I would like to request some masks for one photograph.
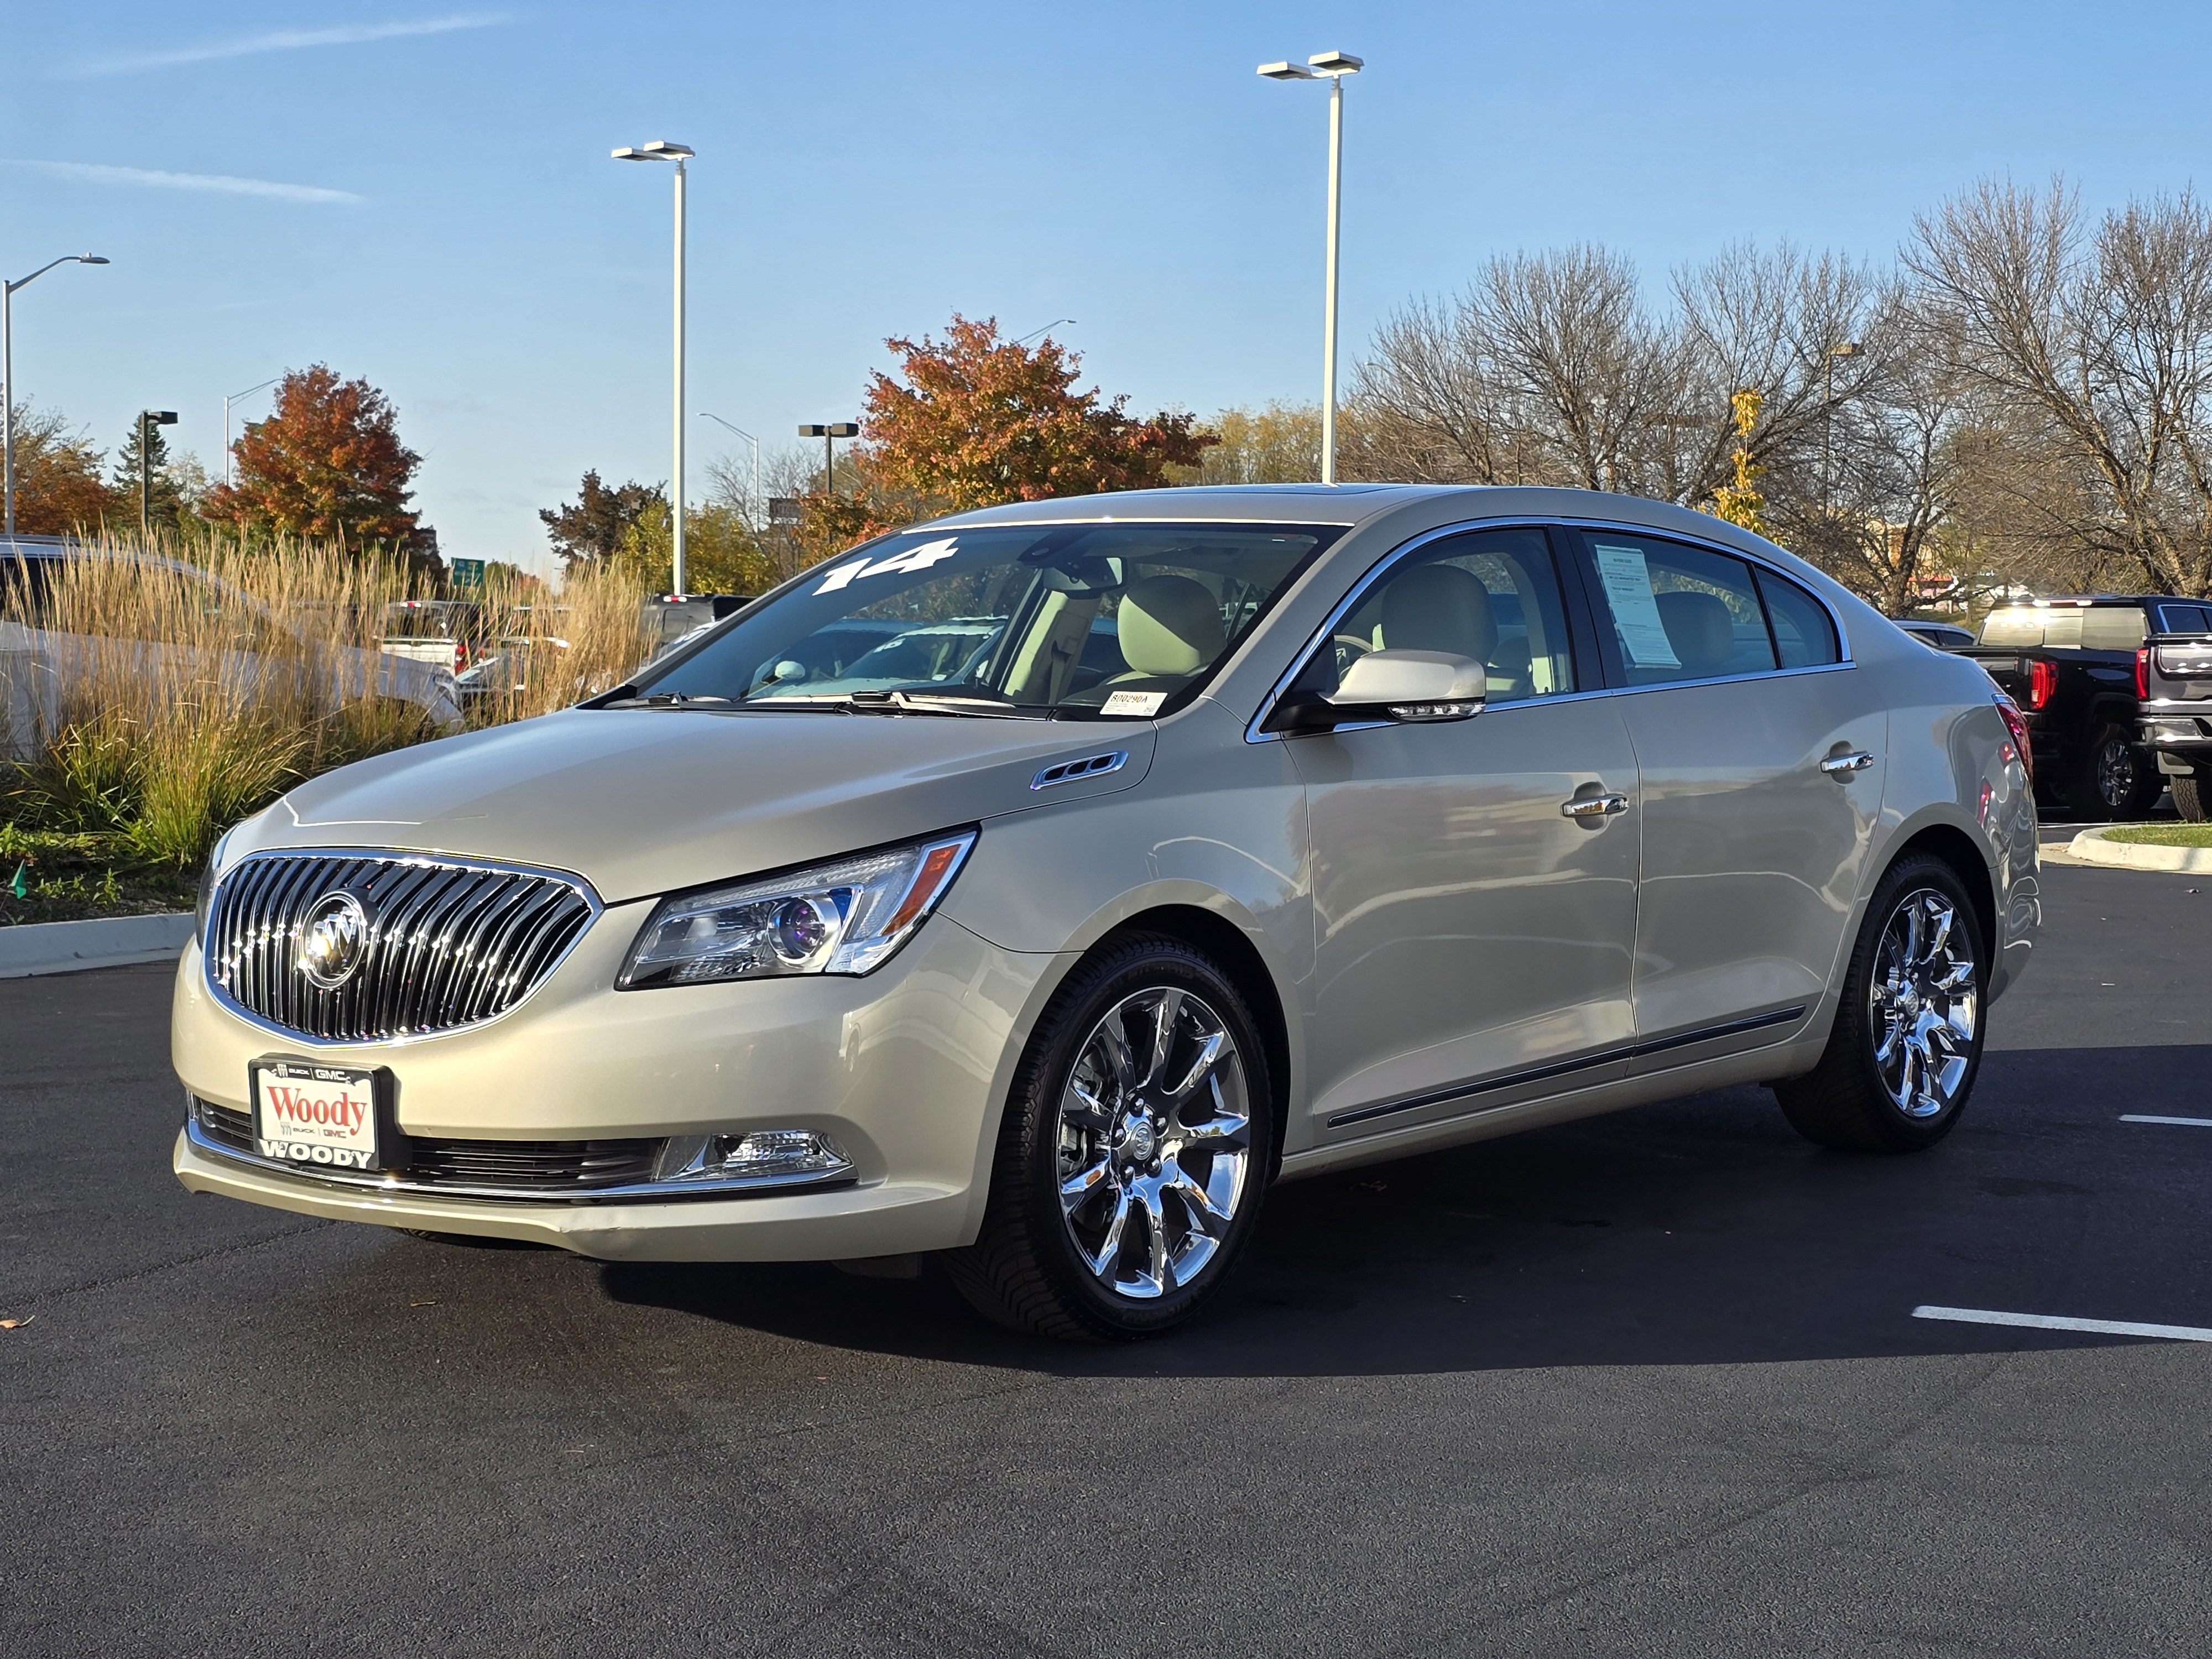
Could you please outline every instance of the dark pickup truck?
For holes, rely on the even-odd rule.
[[[1977,659],[2022,710],[2027,720],[2038,795],[2045,803],[2112,821],[2142,817],[2153,808],[2169,781],[2139,736],[2141,653],[2150,636],[2166,631],[2168,611],[2204,614],[2204,603],[2162,596],[2098,595],[2004,602],[1988,613],[1975,644],[1953,649]]]
[[[2151,753],[2183,818],[2199,823],[2212,817],[2212,604],[2169,601],[2157,606],[2160,626],[2138,649],[2139,742]]]

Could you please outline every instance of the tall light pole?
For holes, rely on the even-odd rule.
[[[142,410],[138,419],[141,527],[142,546],[150,538],[150,428],[175,424],[179,417],[175,411]]]
[[[665,141],[653,141],[641,146],[617,148],[611,152],[613,158],[629,161],[672,161],[674,164],[674,289],[673,453],[672,492],[672,589],[678,594],[685,591],[684,378],[685,282],[685,221],[686,161],[696,154],[690,147]]]
[[[1832,380],[1834,364],[1838,358],[1849,359],[1862,355],[1863,348],[1856,342],[1844,342],[1829,349],[1824,358],[1824,422],[1820,474],[1821,505],[1824,520],[1828,515],[1831,489],[1830,456],[1833,406]]]
[[[750,512],[757,510],[760,494],[760,448],[758,440],[735,424],[709,412],[702,411],[702,417],[711,420],[722,426],[750,445],[752,458],[751,489],[748,504]]]
[[[825,441],[825,495],[834,495],[834,441],[839,438],[849,439],[858,435],[860,429],[857,422],[842,422],[829,423],[804,423],[798,427],[798,435],[807,438],[820,437]]]
[[[0,280],[0,476],[3,476],[4,507],[0,508],[0,531],[12,537],[15,531],[13,414],[17,392],[12,373],[12,295],[57,265],[68,263],[101,265],[110,263],[106,257],[83,254],[58,258],[19,280]]]
[[[223,436],[223,483],[227,487],[231,482],[232,449],[230,435],[230,418],[232,405],[276,383],[281,376],[272,378],[240,392],[228,395],[224,398]]]
[[[1328,80],[1331,82],[1329,156],[1327,210],[1322,416],[1322,483],[1335,483],[1337,346],[1343,78],[1364,68],[1363,58],[1334,51],[1311,56],[1304,65],[1280,62],[1261,64],[1256,73],[1278,81]]]

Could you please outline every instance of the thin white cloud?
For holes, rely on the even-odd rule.
[[[288,29],[157,52],[91,61],[62,72],[68,78],[126,74],[156,69],[322,46],[355,45],[495,27],[510,21],[504,14],[459,14],[434,18],[343,26],[315,29]]]
[[[238,195],[315,204],[359,204],[366,198],[352,192],[331,188],[226,175],[198,174],[100,164],[54,161],[8,160],[4,165],[27,168],[93,184]]]

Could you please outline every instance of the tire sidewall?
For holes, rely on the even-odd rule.
[[[1065,1309],[1097,1335],[1121,1339],[1151,1334],[1188,1319],[1226,1278],[1249,1238],[1263,1198],[1273,1149],[1274,1123],[1271,1078],[1255,1021],[1234,984],[1199,951],[1177,940],[1146,938],[1115,947],[1079,969],[1048,1012],[1018,1070],[1010,1112],[1020,1115],[1017,1133],[1002,1139],[1002,1158],[1012,1155],[1018,1165],[1000,1174],[1020,1188],[1036,1258]],[[1084,1044],[1108,1011],[1130,995],[1165,986],[1200,997],[1224,1022],[1243,1060],[1251,1127],[1245,1189],[1223,1243],[1195,1281],[1148,1302],[1120,1297],[1101,1284],[1079,1257],[1060,1210],[1056,1128],[1061,1091]]]
[[[1932,858],[1917,855],[1900,862],[1887,873],[1869,905],[1844,990],[1856,1066],[1877,1112],[1877,1133],[1895,1150],[1917,1150],[1934,1144],[1948,1134],[1971,1100],[1986,1044],[1990,945],[1965,884],[1948,864]],[[1901,901],[1911,893],[1925,890],[1941,892],[1968,928],[1974,945],[1975,1029],[1967,1068],[1952,1103],[1939,1115],[1923,1119],[1909,1116],[1892,1099],[1874,1058],[1877,1035],[1870,1012],[1869,994],[1881,940]]]

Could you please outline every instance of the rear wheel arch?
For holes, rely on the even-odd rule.
[[[1988,857],[1972,836],[1951,824],[1939,823],[1924,827],[1893,849],[1873,885],[1875,889],[1900,861],[1917,853],[1935,857],[1949,866],[1960,879],[1973,905],[1981,945],[1993,965],[1997,941],[1997,903],[1995,872]]]

